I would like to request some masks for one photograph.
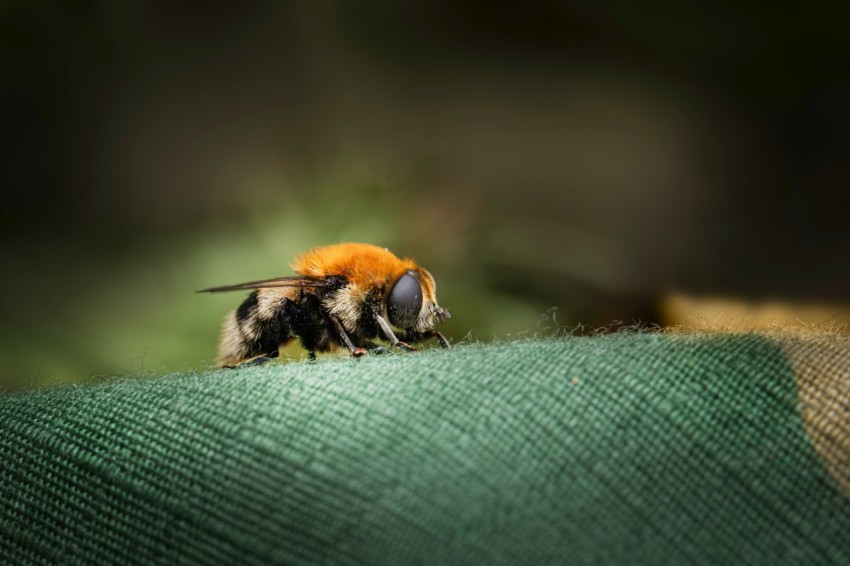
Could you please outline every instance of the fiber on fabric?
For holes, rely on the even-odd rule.
[[[810,431],[825,430],[803,420],[813,397],[801,393],[800,368],[799,344],[756,335],[624,334],[466,346],[415,354],[275,365],[17,394],[0,398],[0,563],[153,563],[582,564],[850,564],[850,503],[836,475],[836,466],[820,456]],[[848,421],[829,420],[829,437],[848,438]],[[841,358],[847,351],[838,349],[827,355]]]

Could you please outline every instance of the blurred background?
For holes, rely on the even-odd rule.
[[[0,310],[0,387],[11,389],[129,374],[151,375],[212,365],[220,320],[243,299],[240,294],[194,295],[197,288],[289,274],[292,255],[313,246],[342,241],[368,241],[417,259],[437,277],[439,301],[454,313],[444,330],[455,342],[532,335],[555,325],[588,329],[618,321],[668,325],[702,297],[727,297],[746,304],[816,305],[815,318],[847,317],[850,283],[850,197],[850,29],[834,4],[746,7],[739,3],[613,2],[607,0],[496,2],[477,0],[242,2],[216,8],[202,3],[0,1],[0,104],[4,137]]]

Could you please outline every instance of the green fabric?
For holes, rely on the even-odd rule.
[[[850,563],[850,504],[813,448],[798,410],[796,377],[783,351],[774,342],[753,335],[701,336],[619,334],[607,336],[464,346],[414,354],[274,365],[11,395],[0,399],[0,563],[129,562],[150,563],[324,562],[357,563],[750,563],[777,564]]]

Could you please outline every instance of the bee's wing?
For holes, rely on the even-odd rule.
[[[268,288],[295,287],[308,288],[319,288],[327,285],[327,280],[321,279],[314,279],[297,276],[289,276],[229,285],[208,288],[196,291],[196,293],[207,293]]]

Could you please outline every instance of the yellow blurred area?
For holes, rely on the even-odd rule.
[[[700,331],[726,331],[787,330],[821,332],[850,332],[850,306],[810,302],[766,301],[755,301],[718,297],[700,297],[681,294],[671,294],[661,300],[659,309],[664,325]]]

